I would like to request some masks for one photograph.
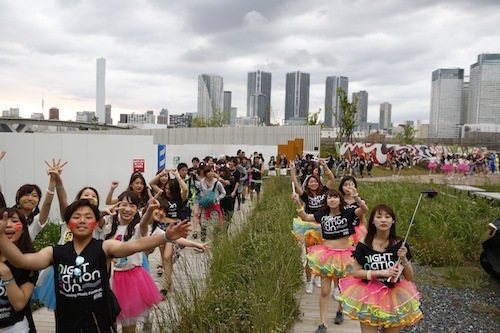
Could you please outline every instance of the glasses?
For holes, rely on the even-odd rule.
[[[81,277],[82,273],[82,269],[78,267],[81,267],[85,260],[84,257],[80,256],[77,256],[75,259],[75,267],[73,270],[73,276],[76,277]]]

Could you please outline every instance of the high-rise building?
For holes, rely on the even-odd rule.
[[[235,107],[231,107],[231,108],[230,116],[229,125],[234,126],[236,124],[237,112],[237,108]]]
[[[271,73],[258,70],[257,72],[248,72],[247,91],[247,117],[251,118],[258,117],[261,123],[265,123],[266,125],[270,125],[271,101],[271,89],[272,77]],[[259,102],[260,98],[264,101]]]
[[[3,110],[2,113],[2,117],[10,117],[19,118],[19,108],[11,108],[8,110]]]
[[[232,101],[232,92],[230,91],[224,91],[223,111],[224,117],[224,124],[229,124],[230,122],[231,105]]]
[[[326,78],[325,90],[325,120],[324,125],[327,127],[337,127],[339,123],[340,107],[340,97],[337,92],[339,87],[343,89],[347,97],[348,95],[348,77],[340,76],[330,76]]]
[[[431,103],[430,109],[429,134],[431,138],[453,138],[458,137],[458,127],[461,123],[462,107],[462,95],[464,74],[464,70],[459,68],[452,69],[441,69],[435,70],[432,74]]]
[[[97,59],[96,74],[96,115],[99,123],[105,123],[105,83],[106,61],[104,58]]]
[[[105,121],[104,123],[108,125],[112,125],[113,124],[113,120],[111,116],[112,106],[110,104],[106,104],[105,107]]]
[[[289,124],[296,123],[306,123],[307,119],[307,114],[309,110],[310,75],[309,73],[303,73],[299,71],[287,73],[286,78],[285,116],[285,122]]]
[[[207,123],[211,119],[216,112],[223,112],[223,79],[221,76],[210,74],[203,74],[198,76],[198,102],[197,117],[203,117]]]
[[[55,107],[51,107],[49,110],[49,120],[59,120],[59,109]]]
[[[353,103],[357,97],[357,104],[356,111],[357,109],[356,118],[356,123],[359,127],[359,125],[367,122],[368,99],[368,95],[367,91],[361,91],[353,93],[352,97],[352,101]]]
[[[388,130],[387,129],[391,128],[391,114],[392,106],[389,102],[385,102],[380,104],[379,124],[379,128],[380,130],[384,129]]]
[[[467,121],[468,106],[469,98],[469,76],[464,76],[464,80],[462,90],[462,101],[460,123],[464,125]]]
[[[164,108],[160,111],[158,118],[157,116],[157,124],[163,124],[168,125],[169,115],[168,109]]]
[[[469,103],[468,101],[467,124],[500,124],[500,54],[479,54],[477,62],[471,65],[470,70]]]

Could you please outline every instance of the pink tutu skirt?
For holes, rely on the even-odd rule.
[[[449,164],[446,164],[442,166],[442,170],[448,172],[452,172],[454,169],[453,165]]]
[[[349,242],[350,240],[351,245],[356,246],[359,242],[360,240],[364,239],[367,234],[367,230],[368,231],[365,224],[361,222],[356,226],[354,227],[355,233],[349,237]]]
[[[435,162],[431,162],[428,164],[428,168],[431,169],[436,169],[437,167],[437,163]]]
[[[113,278],[112,289],[116,297],[121,308],[121,311],[117,319],[119,321],[127,324],[124,326],[129,326],[135,323],[134,319],[139,318],[149,310],[154,305],[158,304],[162,301],[162,297],[152,278],[143,267],[139,266],[126,271],[114,271]]]
[[[312,222],[307,222],[300,219],[299,217],[293,219],[293,225],[292,223],[293,228],[292,233],[295,239],[299,241],[303,241],[307,247],[322,243],[323,241],[321,227],[320,223]]]
[[[423,317],[420,307],[420,295],[416,288],[415,284],[401,278],[393,287],[389,287],[377,280],[364,281],[351,276],[346,278],[340,279],[339,286],[341,293],[339,299],[343,306],[343,312],[352,319],[371,326],[390,328],[409,326],[413,325]]]
[[[461,172],[468,171],[469,169],[468,165],[464,164],[458,164],[457,169],[457,171]]]
[[[306,257],[313,274],[318,276],[327,277],[334,277],[339,278],[347,276],[351,274],[353,267],[353,260],[352,253],[355,249],[353,246],[346,249],[331,249],[322,244],[308,247]]]

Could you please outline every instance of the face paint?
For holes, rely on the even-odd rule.
[[[78,224],[78,222],[76,221],[70,221],[69,224],[69,229],[71,230],[75,228]],[[90,227],[92,230],[96,228],[97,224],[97,222],[95,221],[89,221],[91,222],[87,222],[87,223]]]
[[[71,229],[75,228],[78,223],[79,222],[74,221],[70,221],[69,224],[69,228]]]
[[[133,209],[131,210],[133,214],[134,216],[136,214],[138,210],[137,209]]]
[[[95,198],[93,198],[91,202],[96,206],[98,206],[98,200]]]
[[[17,232],[22,233],[23,231],[23,226],[21,222],[15,222],[17,223],[13,223],[13,225],[15,232]]]

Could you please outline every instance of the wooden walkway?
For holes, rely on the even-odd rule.
[[[207,255],[193,250],[192,248],[186,248],[181,251],[181,256],[179,260],[176,264],[179,268],[188,266],[192,269],[174,269],[172,289],[182,288],[185,290],[189,289],[189,280],[204,280]],[[292,333],[313,333],[319,325],[319,297],[320,289],[315,287],[314,288],[313,294],[306,294],[304,288],[299,295],[301,301],[300,305],[302,315],[299,322],[295,326]],[[328,332],[351,333],[360,332],[359,323],[355,322],[344,316],[344,322],[340,325],[335,325],[333,321],[338,307],[338,302],[332,298],[330,304],[328,323]],[[38,333],[51,333],[55,332],[55,328],[54,313],[44,308],[35,311],[33,315]],[[161,289],[162,278],[156,274],[156,268],[160,261],[160,255],[158,249],[150,255],[149,259],[152,275],[159,289]],[[230,230],[236,231],[245,221],[250,209],[246,203],[239,212],[235,210],[234,221]],[[161,302],[160,307],[165,306],[167,302]],[[186,275],[186,271],[190,272],[188,279]],[[159,331],[153,327],[153,332]],[[138,332],[142,331],[138,325]]]

